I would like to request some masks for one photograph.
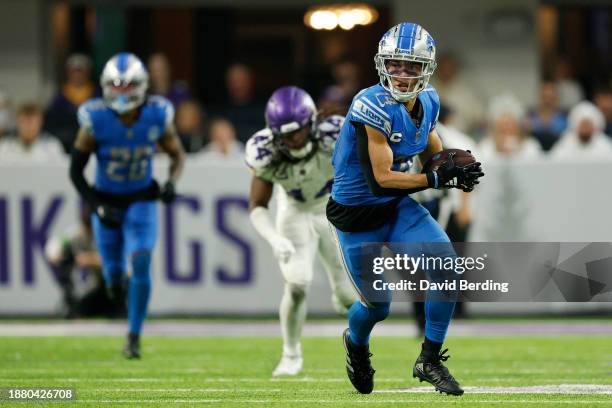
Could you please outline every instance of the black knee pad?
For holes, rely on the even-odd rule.
[[[305,285],[298,284],[286,283],[286,289],[289,294],[294,302],[298,302],[303,300],[306,296],[307,290],[307,286]]]

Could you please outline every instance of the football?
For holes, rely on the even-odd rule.
[[[426,173],[438,169],[440,165],[446,161],[451,153],[455,153],[453,158],[454,162],[457,167],[462,167],[466,166],[475,162],[476,160],[470,151],[467,151],[459,149],[446,149],[433,155],[430,158],[423,166],[421,173]]]

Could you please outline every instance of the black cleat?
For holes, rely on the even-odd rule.
[[[349,379],[357,391],[362,394],[370,394],[373,389],[373,376],[375,372],[371,365],[370,358],[372,355],[369,351],[369,346],[362,346],[362,347],[353,345],[350,340],[349,329],[347,328],[343,334],[343,342],[346,353],[346,368]]]
[[[445,348],[440,354],[429,357],[422,352],[416,360],[413,370],[413,378],[418,378],[420,382],[425,381],[433,385],[436,391],[450,395],[454,395],[458,396],[463,395],[464,391],[460,386],[460,385],[450,373],[448,369],[442,364],[442,361],[446,361],[451,356],[445,356],[444,353],[449,350]]]
[[[126,344],[124,348],[123,353],[124,357],[128,359],[140,359],[141,355],[140,354],[140,338],[139,334],[130,333],[128,335]]]

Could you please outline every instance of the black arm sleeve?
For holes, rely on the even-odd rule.
[[[95,206],[96,196],[95,192],[91,186],[87,182],[83,173],[89,159],[90,154],[73,148],[71,155],[70,172],[70,178],[73,184],[83,199],[87,201],[90,205]]]
[[[427,189],[428,187],[423,187],[408,189],[384,188],[379,185],[374,176],[368,149],[368,138],[364,123],[355,122],[351,122],[355,128],[356,132],[357,148],[357,152],[363,174],[370,190],[375,196],[393,196],[391,197],[403,196]]]

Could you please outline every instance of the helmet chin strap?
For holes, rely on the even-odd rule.
[[[403,92],[396,90],[396,88],[392,82],[392,78],[390,75],[386,77],[386,87],[395,99],[399,102],[404,103],[408,102],[417,96],[422,91],[418,91],[415,89],[418,89],[420,84],[419,83],[423,80],[419,79],[416,85],[414,86],[415,90]]]
[[[144,101],[141,101],[140,98],[136,99],[131,99],[123,95],[117,96],[119,97],[110,98],[109,103],[110,107],[118,113],[123,114],[139,107]]]
[[[309,140],[306,144],[306,145],[299,149],[288,149],[288,150],[291,155],[292,156],[297,159],[302,159],[306,157],[311,152],[313,148],[313,144],[311,140]]]
[[[115,110],[117,113],[122,114],[128,112],[136,107],[137,106],[131,106],[134,104],[128,103],[122,103],[112,102],[111,104],[111,108]]]
[[[392,93],[393,98],[402,103],[406,103],[418,95],[418,93],[412,92],[408,93],[408,94],[401,92],[395,90],[392,84],[391,86],[390,84],[389,88],[391,95]]]

